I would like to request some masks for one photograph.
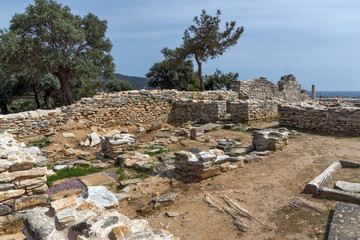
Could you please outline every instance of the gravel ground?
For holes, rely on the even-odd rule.
[[[86,186],[82,183],[81,182],[78,178],[72,178],[67,181],[63,182],[52,187],[47,190],[46,193],[47,194],[51,195],[63,190],[79,189],[86,188]]]
[[[103,171],[106,173],[111,177],[116,180],[117,180],[117,176],[116,172],[112,171]]]

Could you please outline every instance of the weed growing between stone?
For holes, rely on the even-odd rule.
[[[100,168],[84,167],[76,167],[72,168],[68,168],[62,169],[56,173],[56,175],[51,176],[47,177],[47,179],[46,183],[48,187],[51,187],[54,181],[55,181],[66,178],[84,176],[93,173],[99,172],[103,169]]]
[[[42,138],[42,139],[32,142],[30,142],[30,145],[33,146],[41,148],[49,146],[51,143],[51,141],[47,138]]]

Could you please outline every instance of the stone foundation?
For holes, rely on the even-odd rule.
[[[25,144],[16,141],[11,134],[5,133],[0,133],[0,154],[1,158],[0,163],[0,235],[21,230],[17,228],[21,227],[23,211],[38,205],[43,205],[47,202],[47,197],[44,193],[48,188],[46,184],[46,158],[42,156],[39,148],[35,147],[25,148]]]
[[[313,130],[333,134],[338,134],[352,136],[360,136],[360,107],[338,106],[330,107],[317,104],[311,104],[302,103],[304,104],[292,105],[279,105],[279,125],[284,126],[291,126],[303,129]]]

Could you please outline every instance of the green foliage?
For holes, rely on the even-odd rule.
[[[115,92],[122,91],[131,90],[132,88],[129,82],[117,79],[111,79],[113,80],[109,80],[106,85],[106,90],[109,92]]]
[[[126,175],[123,173],[121,173],[118,179],[118,181],[122,181],[126,179]]]
[[[102,170],[101,168],[83,167],[75,167],[73,168],[68,168],[62,169],[55,173],[57,174],[52,176],[47,177],[46,185],[47,183],[48,187],[51,187],[53,183],[53,182],[61,179],[73,177],[84,176],[89,174],[98,172]]]
[[[30,142],[31,146],[35,146],[41,148],[49,146],[51,143],[51,141],[47,138],[42,138],[42,139],[32,142]]]
[[[145,75],[148,79],[148,85],[153,88],[164,89],[190,90],[198,90],[198,86],[195,74],[193,69],[193,65],[191,61],[182,59],[178,61],[173,59],[166,59],[161,62],[157,62],[151,67],[149,72]]]
[[[195,24],[190,26],[189,28],[184,31],[183,44],[179,47],[173,50],[166,48],[162,50],[162,51],[167,58],[183,59],[189,57],[194,57],[198,66],[198,76],[200,81],[200,85],[202,92],[205,88],[204,87],[202,75],[202,63],[206,62],[210,59],[214,59],[225,52],[228,47],[236,45],[238,40],[243,32],[245,28],[235,28],[235,21],[231,21],[230,23],[226,22],[224,32],[219,31],[220,17],[221,13],[218,9],[215,16],[211,16],[206,13],[206,10],[202,10],[202,14],[198,17],[196,16],[193,20]]]
[[[237,81],[239,74],[230,72],[226,74],[222,73],[220,70],[216,69],[216,72],[212,75],[205,75],[205,80],[204,84],[205,90],[220,90],[226,88],[226,90],[232,90],[233,82],[236,81]]]
[[[159,154],[164,153],[170,152],[170,150],[162,148],[159,148],[161,149],[157,149],[159,150],[155,152],[145,151],[144,154],[148,154],[150,156],[154,156]]]
[[[147,89],[148,87],[148,81],[147,79],[143,77],[129,76],[117,73],[114,73],[114,75],[115,79],[116,79],[128,82],[130,83],[132,89]],[[102,75],[97,79],[100,81],[104,83],[105,84],[107,83],[107,79],[106,81]]]
[[[75,85],[73,89],[74,94],[78,100],[79,99],[85,97],[92,97],[105,88],[104,84],[101,81],[88,79],[86,80],[78,80],[76,85]]]
[[[74,99],[71,86],[72,82],[78,79],[95,79],[103,73],[105,78],[111,78],[113,73],[114,67],[110,53],[112,45],[109,39],[104,36],[107,28],[107,22],[104,20],[100,20],[94,14],[89,13],[83,17],[72,14],[69,7],[59,4],[53,0],[35,0],[34,4],[27,7],[24,13],[14,15],[10,22],[9,30],[3,30],[0,34],[0,62],[6,66],[7,71],[11,73],[20,72],[27,76],[30,80],[29,83],[34,89],[41,80],[49,73],[55,76],[59,80],[61,87],[61,91],[65,104],[71,104]]]

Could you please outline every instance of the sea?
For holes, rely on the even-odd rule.
[[[360,98],[360,91],[316,91],[316,96],[318,99],[321,95],[322,98],[337,98],[335,97],[344,98]],[[311,97],[311,91],[308,91],[308,93]]]

